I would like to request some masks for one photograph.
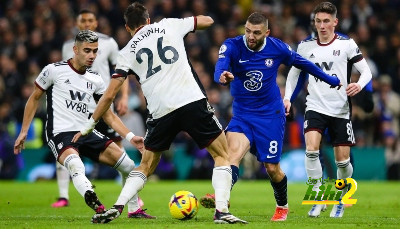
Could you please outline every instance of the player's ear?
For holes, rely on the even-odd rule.
[[[146,20],[148,25],[149,23],[150,25],[150,18],[149,18]]]
[[[267,29],[265,33],[265,36],[268,37],[270,33],[270,29]]]

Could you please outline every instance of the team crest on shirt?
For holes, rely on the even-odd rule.
[[[227,49],[227,47],[224,43],[220,48],[219,50],[219,54],[220,54],[224,53]]]
[[[271,67],[273,64],[274,63],[273,59],[266,59],[265,62],[265,64],[267,67]]]

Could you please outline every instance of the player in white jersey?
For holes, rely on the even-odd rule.
[[[98,45],[99,48],[97,54],[96,59],[91,67],[91,69],[99,73],[103,80],[106,87],[109,83],[111,78],[110,65],[114,67],[116,64],[118,52],[119,51],[117,43],[113,38],[101,33],[96,32],[99,38]],[[56,172],[59,191],[59,197],[57,201],[51,205],[53,207],[64,207],[69,205],[69,184],[70,178],[68,170],[58,162],[56,162]],[[94,13],[88,10],[81,10],[78,15],[76,21],[76,25],[79,30],[85,30],[87,29],[95,31],[98,25],[98,22]],[[128,204],[128,217],[133,218],[155,218],[142,211],[137,212],[143,205],[143,201],[136,195]],[[122,145],[122,138],[101,119],[99,123],[95,127],[97,131],[108,137],[116,143],[121,149],[125,151]],[[121,96],[117,104],[116,109],[120,115],[124,115],[127,111],[128,95],[128,80],[126,80],[121,90]],[[74,40],[72,39],[65,42],[62,49],[62,54],[63,60],[67,60],[73,57],[73,50]],[[92,114],[96,106],[95,101],[89,105],[89,112]]]
[[[86,204],[98,213],[103,212],[105,208],[98,199],[91,183],[85,175],[85,168],[80,156],[87,156],[93,160],[115,168],[126,178],[131,170],[135,167],[134,162],[110,139],[97,131],[95,131],[76,142],[72,142],[73,137],[83,126],[88,119],[89,113],[89,104],[94,100],[98,100],[105,91],[105,84],[99,75],[88,68],[94,63],[98,49],[98,37],[95,32],[88,30],[83,30],[76,34],[73,59],[47,65],[41,72],[35,81],[35,88],[28,100],[25,108],[21,131],[14,144],[14,153],[19,154],[24,147],[28,129],[38,107],[40,98],[46,92],[47,106],[46,132],[47,142],[57,161],[64,165],[68,170],[77,191],[84,197]],[[129,141],[140,150],[143,150],[143,138],[136,136],[132,138],[129,130],[115,114],[108,108],[103,117],[107,124],[114,129],[122,136],[126,136]]]
[[[344,87],[338,90],[334,90],[330,89],[329,85],[313,77],[309,77],[308,92],[306,104],[306,111],[304,125],[305,140],[306,144],[305,167],[309,178],[318,180],[318,183],[314,185],[314,191],[319,189],[321,185],[322,169],[318,156],[322,135],[327,128],[334,147],[335,161],[338,168],[337,173],[337,179],[343,179],[351,177],[353,172],[353,168],[350,162],[350,146],[355,146],[355,140],[351,122],[351,107],[350,98],[360,92],[363,87],[368,84],[372,77],[371,72],[356,43],[350,38],[344,37],[335,33],[334,30],[339,21],[336,17],[337,11],[336,7],[330,2],[321,2],[314,10],[315,17],[314,20],[318,36],[305,41],[299,44],[297,52],[317,65],[328,74],[335,75],[339,78]],[[288,75],[286,86],[284,101],[286,110],[289,111],[291,105],[290,100],[296,85],[301,70],[292,67]],[[309,217],[318,217],[321,211],[326,210],[326,205],[314,205],[308,213]],[[338,218],[343,216],[344,210],[343,204],[334,205],[330,217]],[[351,68],[352,64],[362,74],[357,82],[350,82]]]
[[[103,214],[95,214],[92,219],[92,223],[106,223],[118,217],[123,210],[124,206],[131,197],[139,192],[147,181],[147,177],[153,173],[160,160],[162,152],[169,149],[170,145],[178,132],[185,131],[193,138],[200,148],[207,148],[215,161],[215,166],[212,177],[212,184],[215,190],[216,202],[216,209],[214,217],[214,223],[248,223],[229,213],[228,206],[232,176],[227,151],[227,141],[221,126],[214,114],[213,108],[208,104],[204,90],[196,74],[190,64],[185,49],[183,39],[189,32],[193,32],[197,29],[205,29],[213,24],[212,18],[207,16],[197,16],[180,19],[164,19],[157,23],[150,24],[148,10],[141,4],[136,2],[128,6],[124,15],[127,30],[133,37],[118,56],[116,71],[105,94],[100,101],[87,127],[75,136],[74,140],[90,132],[96,122],[102,115],[113,99],[127,75],[132,73],[136,75],[148,103],[149,117],[146,123],[147,129],[145,140],[145,148],[140,165],[132,171],[114,207]]]

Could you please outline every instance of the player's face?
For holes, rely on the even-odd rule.
[[[255,50],[256,51],[260,49],[264,42],[265,37],[269,36],[270,31],[264,24],[260,24],[256,25],[246,22],[245,27],[245,36],[247,45],[251,50]]]
[[[96,18],[94,14],[90,13],[82,13],[84,14],[80,14],[77,19],[77,26],[79,30],[90,30],[95,31],[97,27],[98,23]]]
[[[81,43],[76,43],[76,46],[74,46],[75,57],[77,64],[81,67],[91,67],[97,55],[98,47],[98,42],[93,43],[83,42]]]
[[[330,14],[321,12],[320,12],[315,15],[315,27],[318,33],[318,36],[321,42],[328,42],[332,40],[334,36],[334,30],[338,22],[338,19]]]

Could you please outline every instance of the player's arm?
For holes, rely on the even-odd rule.
[[[23,118],[22,127],[18,137],[15,142],[14,147],[14,154],[19,154],[24,147],[24,143],[26,139],[28,130],[35,114],[37,110],[40,98],[44,93],[44,91],[37,86],[36,84],[33,92],[30,96],[27,102],[24,110],[24,114]]]
[[[225,41],[223,45],[220,47],[219,52],[219,58],[215,66],[214,79],[215,82],[223,85],[227,85],[229,83],[234,80],[234,75],[229,71],[230,69],[231,61],[231,57],[233,53],[232,43],[228,41]]]
[[[309,61],[298,54],[296,52],[295,55],[294,61],[292,64],[293,66],[309,73],[323,81],[329,84],[333,87],[338,87],[338,91],[342,85],[339,79],[335,76],[331,76],[322,71],[322,70],[313,63]]]
[[[136,136],[126,127],[118,116],[109,109],[104,113],[103,117],[104,121],[108,124],[108,126],[115,130],[119,135],[123,136],[133,145],[134,145],[141,153],[144,148],[144,141],[143,137],[137,136]]]
[[[195,29],[202,30],[207,28],[211,26],[214,22],[214,20],[209,16],[208,16],[199,15],[195,17]]]
[[[109,85],[107,89],[103,95],[100,99],[94,112],[90,119],[85,123],[83,127],[78,133],[73,136],[72,142],[77,142],[77,141],[80,137],[80,136],[89,134],[92,131],[99,120],[110,107],[116,95],[120,89],[125,79],[125,77],[115,77],[117,78],[112,78]]]
[[[288,117],[291,106],[291,99],[294,92],[299,81],[299,76],[301,72],[301,70],[295,67],[291,67],[291,68],[288,74],[285,87],[285,93],[283,102],[284,102],[285,111],[285,115]]]
[[[349,97],[353,96],[357,94],[370,82],[372,78],[372,74],[368,65],[365,59],[364,58],[359,61],[355,63],[354,64],[355,67],[360,73],[361,74],[359,79],[358,82],[354,83],[350,83],[346,89],[346,92]]]
[[[120,91],[121,95],[116,105],[116,109],[118,113],[118,115],[122,116],[126,114],[128,109],[129,91],[129,79],[125,80],[121,87]]]

